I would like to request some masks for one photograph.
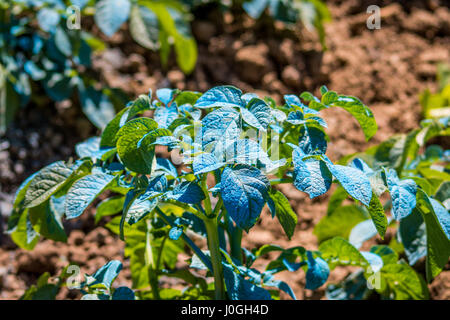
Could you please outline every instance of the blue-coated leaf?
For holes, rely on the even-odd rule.
[[[395,220],[400,220],[409,215],[416,206],[416,202],[417,184],[411,179],[399,180],[396,171],[393,169],[389,169],[386,173],[387,182],[392,201],[392,214]]]
[[[96,23],[102,32],[110,38],[120,27],[128,18],[131,8],[131,4],[129,0],[101,0],[96,3],[95,8],[96,10],[94,18]]]
[[[178,240],[182,234],[183,232],[183,228],[181,227],[174,227],[170,229],[169,234],[169,238],[172,240]]]
[[[196,182],[191,182],[185,181],[176,186],[167,196],[170,199],[176,200],[184,203],[193,204],[199,203],[201,201],[205,198],[205,194],[201,188]]]
[[[244,103],[241,98],[242,92],[238,89],[232,86],[219,86],[211,89],[204,93],[196,102],[194,106],[198,108],[224,107],[243,107]]]
[[[41,29],[47,32],[54,32],[60,20],[60,16],[58,12],[55,10],[50,8],[44,7],[37,12],[37,20]]]
[[[125,221],[129,224],[132,225],[136,223],[142,219],[147,215],[154,210],[158,203],[158,199],[149,199],[153,193],[153,191],[147,191],[137,197],[128,208],[126,211]],[[124,207],[126,206],[124,203]]]
[[[307,261],[308,269],[306,273],[306,284],[305,289],[315,290],[321,286],[327,281],[330,271],[328,264],[320,257],[314,258],[311,252],[307,250]]]
[[[251,0],[249,1],[245,1],[242,5],[242,6],[249,16],[250,16],[254,19],[258,19],[267,7],[270,1],[271,0]]]
[[[409,265],[414,265],[420,258],[424,257],[427,253],[427,243],[426,226],[420,213],[417,209],[413,209],[412,213],[400,220],[399,228],[397,234],[400,241],[403,245],[405,253],[408,259]]]
[[[193,163],[193,171],[195,175],[213,171],[223,166],[225,164],[221,162],[217,160],[217,159],[214,155],[207,153],[203,153],[194,158]]]
[[[36,65],[33,61],[29,60],[24,64],[24,69],[30,76],[34,81],[38,81],[44,79],[46,76],[46,72]]]
[[[363,159],[356,158],[352,161],[351,166],[359,170],[364,172],[367,176],[374,174],[374,172]]]
[[[68,33],[62,28],[58,26],[55,31],[54,40],[54,42],[57,48],[64,56],[69,57],[73,55],[74,51],[71,40],[69,37]]]
[[[85,210],[92,202],[113,180],[115,176],[104,173],[96,173],[94,174],[88,175],[76,181],[69,190],[66,197],[65,210],[67,219],[72,219],[77,217],[81,215]]]
[[[127,204],[124,204],[124,209],[126,212],[125,221],[131,225],[138,222],[142,219],[148,214],[153,211],[158,204],[159,199],[157,198],[160,196],[167,190],[168,185],[167,178],[163,175],[157,175],[150,180],[146,189],[145,192],[136,197],[129,207]]]
[[[169,103],[173,100],[174,95],[176,92],[176,90],[171,89],[167,88],[157,89],[156,94],[157,98],[164,104],[168,107]]]
[[[272,163],[267,154],[261,147],[257,142],[249,139],[240,139],[228,144],[225,151],[225,161],[230,164],[234,163],[247,164],[249,165],[257,163],[257,160],[267,166],[268,165],[269,167]]]
[[[98,284],[102,284],[103,285],[107,288],[111,288],[112,283],[118,275],[122,269],[122,264],[120,261],[116,260],[112,260],[103,266],[98,270],[90,277],[92,277],[94,281],[93,282],[89,281],[87,285],[90,286]]]
[[[244,121],[253,127],[257,129],[265,132],[267,130],[268,126],[272,119],[271,109],[264,100],[257,98],[253,98],[248,104],[246,108],[241,108],[241,113]]]
[[[155,112],[154,114],[154,118],[157,123],[158,123],[160,127],[164,128],[168,128],[172,123],[178,116],[178,112],[175,104],[173,104],[169,107],[163,106],[158,107]]]
[[[268,281],[264,281],[264,285],[267,286],[272,286],[278,288],[278,289],[283,291],[289,295],[293,300],[296,300],[296,298],[295,294],[292,289],[286,282],[279,280],[272,279]]]
[[[161,137],[157,137],[155,141],[155,142],[151,143],[154,145],[158,145],[167,146],[170,148],[174,149],[178,147],[180,142],[178,139],[173,136],[165,136]]]
[[[449,240],[450,240],[450,215],[446,208],[436,200],[431,198],[430,197],[430,202],[434,210],[436,216],[444,232]]]
[[[123,287],[118,287],[118,288],[114,290],[114,292],[112,296],[112,300],[135,300],[135,296],[134,291],[127,287],[121,286]]]
[[[377,235],[377,230],[372,220],[371,219],[360,222],[351,230],[351,232],[349,236],[349,241],[355,248],[359,249],[365,241],[366,241]]]
[[[295,148],[293,152],[294,176],[294,186],[299,190],[307,193],[312,198],[319,196],[327,192],[331,186],[332,182],[332,176],[327,166],[323,161],[312,158],[303,160],[305,157],[300,148]]]
[[[287,105],[294,108],[297,107],[302,107],[303,105],[303,104],[299,98],[295,95],[284,95],[284,97],[283,97]]]
[[[168,175],[175,178],[176,176],[177,178],[178,174],[177,170],[170,160],[165,158],[156,158],[156,163],[155,172],[163,172]]]
[[[315,127],[306,127],[306,126],[301,129],[300,133],[301,135],[299,141],[299,146],[305,154],[311,155],[312,154],[325,154],[327,149],[327,143],[325,133],[321,130]]]
[[[229,299],[234,300],[271,300],[270,292],[258,286],[257,286],[239,274],[236,273],[231,265],[223,263],[223,267],[224,275],[225,282]]]
[[[311,114],[319,114],[319,111],[309,108],[300,101],[299,97],[298,97],[294,95],[285,95],[284,98],[286,102],[287,105],[295,109],[297,108],[295,107],[300,107],[302,110],[304,115]]]
[[[242,95],[241,98],[244,103],[247,104],[253,99],[255,98],[259,98],[257,94],[253,93],[246,93]]]
[[[229,143],[239,138],[241,130],[238,125],[239,113],[231,108],[220,108],[206,115],[202,120],[202,126],[198,136],[196,138],[196,142],[201,144],[205,147],[211,144],[213,146],[218,143],[224,147],[226,143]]]
[[[299,125],[305,123],[303,112],[299,111],[293,111],[289,113],[286,121],[294,125]]]
[[[79,158],[90,157],[91,157],[99,151],[100,141],[100,137],[92,137],[80,143],[78,143],[75,147],[76,154],[77,154]]]
[[[369,206],[372,196],[372,190],[370,181],[367,177],[363,172],[357,169],[351,167],[332,164],[328,158],[324,158],[328,168],[332,174],[340,183],[345,190],[355,199],[361,201],[364,205]]]
[[[361,251],[362,256],[366,259],[368,263],[369,263],[373,273],[378,273],[376,272],[380,271],[383,266],[383,262],[382,258],[378,255],[374,253],[370,252]]]
[[[73,85],[72,78],[67,77],[63,74],[59,73],[52,73],[54,74],[47,73],[47,76],[44,81],[43,85],[46,92],[49,97],[53,100],[57,101],[61,101],[70,98],[73,92]]]
[[[226,167],[223,172],[221,178],[221,193],[223,201],[228,213],[233,220],[239,227],[248,231],[254,224],[258,218],[261,212],[266,200],[270,183],[265,175],[262,174],[257,168],[244,165],[238,165],[233,168]]]
[[[364,275],[364,269],[360,269],[352,273],[347,277],[339,284],[332,284],[328,285],[326,291],[326,295],[327,299],[332,300],[363,300],[369,296],[370,292],[367,286],[367,281]]]

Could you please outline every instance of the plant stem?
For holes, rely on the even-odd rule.
[[[273,185],[288,183],[292,183],[293,181],[293,179],[291,178],[279,178],[281,179],[276,179],[270,180],[270,184]]]
[[[208,190],[206,181],[207,177],[206,175],[205,175],[201,182],[201,186],[203,191],[205,195],[204,204],[204,206],[206,213],[207,216],[210,217],[212,213],[212,208]]]
[[[210,252],[214,278],[215,288],[215,300],[225,300],[225,290],[223,278],[223,272],[221,254],[219,244],[218,225],[215,217],[211,219],[206,219],[204,220],[207,233],[208,247]]]
[[[160,300],[159,290],[158,275],[158,271],[155,267],[155,263],[152,248],[152,243],[153,237],[150,231],[152,227],[150,220],[147,220],[147,227],[146,244],[145,259],[148,266],[148,274],[149,280],[153,295],[154,300]]]
[[[160,270],[161,259],[164,246],[166,241],[168,237],[168,234],[166,234],[163,239],[161,243],[160,249],[158,255],[156,262],[156,270]]]
[[[210,259],[203,253],[187,235],[183,232],[181,236],[181,237],[184,241],[191,249],[200,259],[211,272],[213,270]],[[158,207],[154,208],[158,214],[166,224],[172,227],[176,226],[170,218]]]
[[[232,237],[230,245],[231,252],[231,256],[236,259],[241,263],[242,263],[242,257],[241,246],[243,231],[242,229],[236,226],[237,227],[233,228]]]

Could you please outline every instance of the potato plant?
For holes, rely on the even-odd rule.
[[[439,92],[433,93],[428,89],[424,90],[420,95],[420,105],[421,103],[424,118],[442,118],[450,116],[450,65],[442,64],[438,66],[438,71],[437,76],[439,87]]]
[[[0,133],[4,133],[7,127],[19,109],[31,102],[40,105],[47,104],[46,96],[56,103],[69,99],[80,104],[84,113],[91,122],[99,128],[103,128],[115,115],[115,107],[124,102],[124,95],[121,91],[103,86],[93,74],[91,56],[94,51],[103,49],[105,45],[89,33],[81,30],[67,29],[67,16],[64,3],[55,1],[51,4],[44,1],[21,1],[16,0],[0,3]]]
[[[108,196],[97,205],[96,220],[115,215],[106,226],[126,242],[125,255],[130,258],[134,295],[124,288],[124,297],[141,299],[278,299],[280,289],[295,300],[295,294],[287,283],[276,279],[276,274],[282,271],[296,272],[301,268],[306,274],[306,289],[314,290],[325,284],[332,269],[340,265],[360,266],[370,281],[391,263],[397,268],[402,268],[390,251],[381,247],[365,252],[340,235],[322,239],[319,248],[306,248],[299,246],[284,248],[269,244],[251,250],[241,247],[243,232],[250,233],[266,204],[274,217],[278,219],[288,238],[292,237],[298,219],[288,200],[275,186],[282,183],[290,183],[313,198],[326,193],[333,183],[338,183],[340,194],[355,200],[382,238],[389,224],[379,197],[382,189],[388,191],[391,197],[394,219],[408,217],[414,211],[419,211],[429,231],[427,265],[430,279],[438,274],[448,256],[448,221],[443,213],[445,209],[430,190],[411,179],[405,179],[385,163],[375,172],[360,158],[354,158],[349,165],[333,164],[326,155],[328,137],[325,131],[327,125],[319,110],[334,107],[343,108],[355,117],[368,140],[378,131],[372,111],[355,97],[340,95],[322,86],[320,99],[309,92],[284,96],[285,103],[279,106],[269,97],[262,98],[230,86],[220,86],[203,93],[165,89],[158,90],[154,100],[151,92],[129,103],[106,127],[100,136],[91,138],[75,147],[79,159],[53,163],[32,175],[18,189],[8,227],[12,239],[23,248],[32,249],[41,236],[58,241],[67,239],[61,220],[78,218],[102,193]],[[104,275],[110,277],[100,289],[96,287],[87,290],[88,298],[114,297],[111,283],[119,268],[117,262],[110,262],[84,284],[102,282]],[[160,276],[179,278],[189,284],[183,291],[159,287]],[[261,271],[253,267],[254,261],[270,252],[277,252],[278,256]],[[181,252],[192,254],[189,269],[176,269],[176,263]],[[158,156],[156,146],[172,151],[170,158]],[[198,238],[205,238],[208,250],[203,250],[195,243]],[[341,205],[333,199],[334,207]]]
[[[347,280],[340,284],[329,286],[327,294],[330,299],[351,299],[351,294],[357,293],[353,298],[360,299],[369,296],[374,289],[383,297],[389,299],[427,299],[429,295],[428,290],[421,276],[412,267],[418,265],[420,259],[426,257],[425,274],[429,283],[442,271],[448,261],[450,253],[450,217],[448,213],[450,195],[449,152],[438,145],[429,144],[432,138],[450,136],[448,118],[422,120],[421,127],[407,134],[397,135],[378,145],[370,148],[364,152],[348,156],[340,160],[341,164],[352,163],[360,167],[370,179],[373,189],[379,196],[387,191],[391,194],[391,200],[385,202],[382,208],[391,210],[391,216],[386,220],[372,220],[370,211],[361,205],[344,203],[348,196],[343,188],[339,187],[331,196],[326,216],[316,225],[314,231],[320,242],[333,237],[342,237],[358,248],[378,234],[383,235],[388,225],[395,233],[388,245],[375,245],[369,250],[382,255],[384,264],[380,271],[380,286],[376,288],[368,288],[362,272],[358,271],[350,275]]]
[[[266,11],[273,20],[282,21],[286,26],[290,27],[300,22],[309,30],[315,29],[319,36],[321,44],[325,49],[325,36],[324,23],[331,21],[331,15],[325,3],[320,0],[235,0],[231,1],[215,0],[182,0],[194,8],[202,5],[214,3],[219,5],[224,11],[230,8],[238,8],[244,11],[252,18],[256,20],[260,19]]]

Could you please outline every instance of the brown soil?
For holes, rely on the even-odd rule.
[[[130,40],[127,32],[120,33],[108,40],[111,48],[95,58],[95,66],[109,86],[122,88],[133,97],[153,89],[170,86],[185,89],[204,91],[215,85],[232,84],[244,90],[272,96],[280,102],[283,94],[300,92],[306,90],[317,92],[318,87],[323,84],[340,93],[357,96],[373,109],[380,130],[370,142],[366,142],[357,122],[347,113],[336,109],[323,111],[330,137],[329,155],[334,161],[343,155],[363,150],[373,144],[379,143],[395,133],[406,132],[418,126],[420,119],[419,93],[426,88],[436,89],[436,65],[440,62],[450,62],[450,18],[449,1],[394,1],[335,0],[327,2],[335,20],[326,27],[328,51],[322,52],[313,34],[302,29],[286,30],[277,23],[274,28],[265,21],[256,23],[245,17],[234,17],[228,14],[223,19],[213,13],[193,23],[193,30],[199,44],[199,57],[196,69],[191,76],[184,76],[172,62],[167,70],[160,66],[158,56],[136,45]],[[5,234],[0,239],[0,299],[17,299],[42,272],[49,271],[53,276],[71,262],[79,264],[84,272],[91,273],[107,261],[113,259],[124,261],[124,270],[115,284],[130,284],[129,261],[123,259],[124,244],[103,227],[95,228],[91,211],[66,225],[70,232],[68,244],[42,240],[31,253],[18,249]],[[15,123],[0,141],[0,213],[7,216],[15,189],[25,177],[48,163],[73,156],[73,145],[96,132],[74,107],[62,104],[52,108],[28,108],[23,110]],[[289,199],[300,220],[292,240],[288,241],[277,221],[273,221],[267,212],[263,212],[261,220],[244,239],[244,245],[250,249],[269,242],[287,247],[301,245],[309,249],[317,249],[317,240],[312,233],[312,228],[326,212],[327,195],[311,200],[306,195],[287,185],[281,185],[281,189]],[[279,278],[291,284],[299,299],[324,299],[324,287],[316,291],[304,290],[304,272],[282,273]],[[436,299],[450,299],[450,272],[448,267],[430,286],[431,298]],[[366,29],[366,7],[375,3],[382,7],[381,30]],[[335,282],[348,275],[349,269],[336,269],[331,274],[330,282]],[[79,293],[64,289],[57,298],[79,298]],[[267,259],[258,264],[263,267]]]

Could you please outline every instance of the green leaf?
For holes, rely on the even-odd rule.
[[[167,129],[162,128],[158,128],[151,131],[146,134],[138,141],[137,146],[138,149],[142,158],[146,163],[146,165],[148,172],[151,172],[154,158],[155,148],[154,142],[156,142],[157,138],[167,136],[172,136],[172,132]]]
[[[102,193],[115,178],[115,176],[103,173],[93,173],[95,174],[88,175],[76,181],[69,190],[67,194],[65,207],[65,211],[67,219],[72,219],[77,217],[81,215],[85,210],[100,193]]]
[[[131,108],[132,107],[127,107],[123,109],[114,117],[114,119],[110,121],[103,131],[101,138],[100,144],[100,148],[113,147],[117,146],[116,145],[117,140],[116,135],[119,130],[121,126],[122,118],[128,116],[128,113]]]
[[[401,263],[403,264],[389,264],[384,266],[381,270],[381,289],[376,290],[391,299],[400,300],[422,300],[429,299],[428,289],[425,282],[419,274],[414,271],[409,265]]]
[[[335,237],[320,244],[319,249],[322,255],[322,258],[327,261],[331,269],[334,269],[336,266],[341,265],[345,266],[348,265],[365,267],[369,267],[369,263],[359,251],[345,239],[340,237]]]
[[[121,110],[108,124],[105,128],[102,134],[100,144],[100,148],[115,147],[118,139],[117,133],[122,126],[129,120],[135,116],[142,113],[146,110],[152,109],[151,101],[151,97],[148,95],[140,95],[137,99],[133,101],[131,105]]]
[[[357,225],[360,221],[361,222],[367,219],[364,214],[358,206],[352,205],[348,206],[343,206],[338,208],[330,215],[323,218],[315,227],[313,232],[318,238],[319,243],[328,239],[332,238],[336,236],[340,236],[347,239],[353,227]]]
[[[14,242],[20,247],[26,250],[32,250],[35,246],[39,240],[39,235],[33,228],[31,223],[29,219],[28,209],[25,209],[21,214],[16,227],[15,227],[11,233],[11,237]]]
[[[117,196],[103,200],[97,207],[96,213],[95,216],[95,223],[98,223],[102,217],[113,215],[118,213],[121,212],[124,204],[125,197],[121,195]]]
[[[24,203],[24,207],[29,208],[37,206],[45,201],[53,194],[63,187],[66,181],[72,174],[73,170],[62,161],[58,161],[40,170],[31,181],[25,195]]]
[[[29,209],[29,218],[34,230],[43,236],[49,239],[56,241],[67,242],[67,236],[64,230],[61,219],[64,212],[59,212],[55,208],[52,198],[38,206]]]
[[[120,27],[128,18],[130,11],[131,4],[129,0],[100,0],[96,1],[95,8],[95,13],[94,18],[97,25],[103,33],[109,37],[111,37]]]
[[[376,134],[377,130],[377,125],[372,111],[358,99],[351,96],[346,96],[340,95],[335,97],[334,101],[327,101],[329,104],[329,106],[336,107],[340,107],[347,111],[354,116],[360,125],[363,130],[366,140],[368,140]],[[326,93],[326,97],[330,98],[330,91]]]
[[[151,167],[142,154],[138,147],[138,142],[148,133],[158,127],[157,123],[153,119],[147,118],[137,118],[126,123],[118,132],[116,136],[117,138],[117,151],[121,160],[128,169],[137,173],[148,174],[151,172]]]
[[[30,176],[24,181],[22,183],[16,191],[14,199],[13,207],[14,209],[18,209],[21,206],[22,202],[25,198],[26,193],[30,184],[33,179],[39,172],[40,171],[36,172]]]
[[[0,134],[4,134],[7,128],[13,119],[16,113],[20,107],[20,97],[15,91],[12,85],[6,79],[6,75],[3,70],[3,66],[0,65]]]
[[[429,282],[440,273],[447,263],[450,255],[450,242],[441,226],[428,196],[419,188],[417,191],[417,207],[421,213],[426,225],[427,241],[427,249],[426,272],[427,280]]]
[[[387,218],[385,214],[383,206],[380,201],[377,195],[373,192],[370,204],[369,205],[368,210],[373,222],[374,222],[376,228],[382,239],[384,239],[384,236],[388,225]]]
[[[142,6],[137,5],[133,5],[131,10],[130,19],[130,24],[129,26],[131,35],[136,42],[145,48],[152,50],[156,50],[158,48],[159,30],[159,25],[158,20],[156,14],[152,12],[149,8]]]
[[[284,195],[284,194],[279,191],[275,189],[270,189],[269,194],[270,199],[273,201],[273,208],[275,212],[271,213],[276,215],[285,232],[289,239],[291,239],[298,221],[296,213],[292,209],[288,199]]]
[[[177,61],[182,71],[188,74],[193,71],[198,56],[196,43],[190,33],[189,22],[188,24],[180,7],[171,2],[166,2],[152,1],[150,2],[142,2],[142,5],[145,6],[157,15],[159,23],[161,27],[160,31],[161,53],[163,65],[167,64],[167,59],[169,52],[169,44],[167,40],[168,37],[172,37],[174,43]]]
[[[178,66],[179,64],[181,70],[186,74],[190,74],[194,70],[196,63],[198,55],[197,46],[195,40],[192,38],[187,38],[180,35],[177,35],[175,39],[175,49],[177,60]]]

